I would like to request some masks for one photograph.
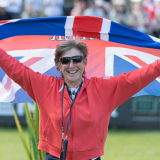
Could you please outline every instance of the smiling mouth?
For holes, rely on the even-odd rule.
[[[74,71],[66,71],[70,74],[74,74],[78,72],[78,70]]]

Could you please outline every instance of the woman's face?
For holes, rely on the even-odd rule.
[[[79,63],[73,63],[72,59],[71,61],[70,59],[70,63],[66,64],[62,64],[60,61],[60,71],[63,73],[65,81],[68,86],[68,87],[72,88],[76,88],[81,84],[82,80],[83,73],[86,65],[86,59],[81,59],[83,60]],[[81,52],[77,49],[75,48],[73,48],[69,50],[64,53],[61,58],[64,57],[65,57],[82,56]]]

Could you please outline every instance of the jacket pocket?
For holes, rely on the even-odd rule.
[[[51,122],[49,117],[46,124],[46,125],[43,132],[43,136],[45,141],[48,142],[48,137],[47,139],[49,131],[51,127]]]
[[[59,124],[52,123],[52,119],[50,118],[48,118],[43,134],[44,140],[49,144],[55,147],[60,149],[61,145],[62,136],[61,132],[61,128],[57,125]]]

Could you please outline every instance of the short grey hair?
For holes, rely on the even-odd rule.
[[[73,48],[74,48],[80,51],[81,54],[83,55],[84,59],[87,59],[88,55],[88,48],[86,44],[86,43],[83,42],[79,40],[68,40],[63,42],[62,42],[58,44],[55,52],[55,59],[54,59],[57,71],[60,71],[59,65],[58,64],[59,60],[63,54],[67,51],[72,49]],[[85,70],[84,73],[85,75]]]

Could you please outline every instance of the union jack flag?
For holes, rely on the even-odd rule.
[[[56,76],[60,77],[60,73],[55,70],[54,55],[55,49],[57,44],[68,39],[74,39],[78,38],[88,44],[89,52],[88,63],[86,69],[86,76],[89,78],[94,76],[107,78],[121,74],[123,72],[128,72],[135,69],[140,68],[157,60],[160,56],[160,40],[156,38],[140,32],[121,25],[106,19],[96,17],[82,16],[78,16],[74,17],[70,16],[68,17],[40,18],[32,19],[21,19],[5,21],[0,21],[0,47],[25,65],[30,67],[30,68],[43,74]],[[10,79],[1,68],[0,73],[0,102],[12,102],[14,103],[29,102],[33,101],[21,87]],[[158,77],[157,79],[135,95],[135,96],[146,95],[151,95],[160,96],[160,80]]]

